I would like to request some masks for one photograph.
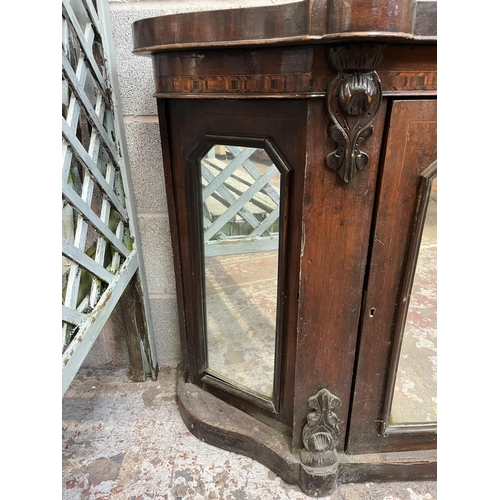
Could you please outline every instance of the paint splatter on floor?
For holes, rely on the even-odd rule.
[[[195,438],[184,425],[178,410],[175,393],[176,369],[161,368],[157,381],[134,383],[129,380],[126,368],[81,369],[63,399],[62,442],[62,500],[203,500],[208,499],[239,500],[305,500],[309,498],[301,492],[299,487],[287,484],[263,465],[249,458],[213,447]],[[432,500],[437,498],[435,481],[419,482],[341,484],[334,494],[325,498],[332,500]]]

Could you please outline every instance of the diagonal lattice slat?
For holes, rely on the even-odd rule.
[[[106,180],[100,171],[106,169],[102,164],[106,157],[100,150],[104,147],[108,157],[116,167],[120,168],[120,161],[116,153],[117,146],[113,145],[104,126],[103,121],[110,110],[109,101],[106,97],[106,85],[90,48],[96,38],[92,23],[82,15],[85,11],[79,8],[80,20],[69,2],[63,2],[63,20],[71,24],[70,29],[77,34],[78,46],[63,43],[68,53],[72,50],[78,57],[77,75],[71,66],[70,61],[63,48],[62,63],[64,87],[70,92],[70,122],[63,118],[62,129],[64,141],[63,162],[63,174],[67,173],[66,165],[71,164],[74,157],[80,165],[73,169],[72,182],[67,178],[63,178],[62,192],[64,200],[78,213],[73,242],[65,241],[63,254],[71,260],[68,279],[66,285],[64,305],[72,309],[77,309],[83,303],[96,302],[87,300],[88,281],[82,282],[82,273],[80,269],[85,255],[87,262],[92,259],[83,252],[94,249],[95,244],[88,244],[88,222],[108,241],[125,257],[129,254],[128,243],[117,237],[109,226],[109,213],[104,219],[96,214],[100,210],[92,205],[97,190],[103,190],[97,198],[102,202],[112,201],[116,213],[123,219],[127,220],[127,214],[110,184]],[[91,272],[93,282],[106,276],[108,283],[110,273],[96,260],[93,266],[84,266],[87,271]],[[75,332],[70,333],[70,325],[65,325],[63,339],[63,351],[67,348]],[[81,194],[76,193],[73,188],[75,176],[81,181]],[[90,136],[87,149],[84,144],[84,135]],[[82,20],[86,26],[85,33],[79,28]],[[101,237],[101,254],[104,241]],[[90,100],[95,100],[95,109]]]
[[[91,49],[92,43],[85,35],[82,31],[77,17],[69,0],[62,0],[62,13],[66,21],[70,23],[78,38],[79,44],[82,51],[82,54],[88,62],[89,68],[100,87],[100,91],[104,93],[106,90],[106,84],[100,70],[99,69]],[[87,26],[93,28],[99,24],[88,23]]]
[[[99,187],[104,191],[109,200],[113,201],[114,208],[125,221],[128,218],[125,210],[121,204],[111,185],[107,182],[99,170],[96,164],[77,138],[74,132],[70,128],[65,119],[62,119],[62,130],[63,136],[70,145],[74,156],[87,168],[94,181],[98,183]]]
[[[129,255],[129,250],[125,245],[111,230],[95,213],[70,187],[63,185],[62,193],[65,199],[72,204],[74,209],[78,210],[82,215],[86,219],[121,253],[125,256]]]
[[[201,161],[202,193],[205,251],[207,255],[218,255],[217,242],[223,245],[225,253],[230,251],[227,243],[231,242],[231,248],[238,253],[249,250],[256,251],[275,249],[278,245],[277,229],[280,210],[280,204],[279,183],[279,171],[264,151],[257,148],[229,146],[214,146]],[[235,245],[239,242],[239,250]],[[217,156],[215,150],[220,151]]]
[[[220,174],[209,183],[203,191],[202,198],[205,202],[211,194],[219,188],[223,183],[225,181],[232,175],[237,168],[255,152],[255,148],[246,148],[245,150],[239,151],[233,160],[222,170]]]
[[[243,208],[245,204],[251,200],[255,194],[256,194],[276,175],[276,171],[270,170],[264,174],[247,190],[238,198],[234,202],[229,209],[226,210],[210,227],[205,230],[205,238],[209,240],[237,213],[241,213],[241,208]]]
[[[233,195],[230,189],[226,188],[222,181],[229,177],[220,173],[217,177],[221,178],[221,185],[216,189],[220,196],[218,196],[213,193],[212,194],[219,201],[228,208],[237,202],[237,196]],[[255,228],[259,225],[259,220],[248,210],[243,207],[237,212],[240,215]],[[210,181],[216,179],[216,177],[206,165],[202,165],[202,174],[205,179]],[[211,225],[210,221],[207,227]]]
[[[68,258],[72,260],[77,264],[107,283],[111,282],[113,275],[86,254],[63,238],[62,241],[62,253]]]
[[[252,162],[248,160],[245,160],[242,165],[255,181],[260,177],[260,172]],[[280,194],[269,184],[264,187],[262,191],[270,197],[277,206],[280,202]],[[234,146],[226,146],[230,153],[234,155],[238,155],[238,148]]]
[[[116,78],[112,73],[109,59],[112,55],[109,34],[108,5],[106,0],[62,0],[62,208],[63,216],[62,261],[63,283],[62,312],[63,394],[91,347],[119,299],[136,273],[144,274],[143,264],[137,246],[137,225],[134,208],[130,201],[130,178],[122,150],[123,124],[118,121],[116,107]],[[148,337],[148,353],[144,352],[144,357],[153,367],[156,363],[154,345]],[[151,320],[148,306],[144,304],[146,323],[150,324]]]

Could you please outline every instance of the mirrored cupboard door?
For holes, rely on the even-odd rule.
[[[375,212],[375,219],[365,283],[364,311],[361,319],[357,362],[354,381],[355,385],[347,449],[349,453],[430,449],[436,447],[437,425],[437,194],[436,100],[394,100],[389,107],[390,118],[384,161],[379,172],[379,184]]]

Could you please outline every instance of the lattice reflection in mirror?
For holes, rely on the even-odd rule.
[[[247,246],[238,245],[238,248],[248,250],[248,245],[252,245],[259,249],[265,245],[269,249],[277,247],[279,228],[279,209],[280,175],[277,168],[264,150],[259,148],[215,145],[202,160],[201,165],[202,170],[204,239],[210,255],[222,251],[210,248],[218,243],[246,240]]]
[[[278,256],[280,223],[280,188],[281,174],[263,148],[214,145],[201,161],[204,248],[206,328],[209,372],[243,389],[267,398],[273,398],[277,306]]]

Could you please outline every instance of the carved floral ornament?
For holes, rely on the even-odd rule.
[[[332,123],[329,129],[330,136],[336,143],[337,148],[326,156],[326,162],[329,168],[337,172],[341,179],[346,183],[351,181],[356,173],[367,165],[369,159],[367,154],[361,150],[361,143],[372,135],[373,131],[372,122],[379,108],[382,96],[381,83],[375,69],[382,59],[383,55],[383,45],[374,45],[366,46],[343,46],[330,48],[328,55],[330,63],[337,73],[330,83],[327,92],[326,109]]]
[[[318,393],[308,399],[308,405],[312,410],[307,416],[307,423],[303,429],[302,436],[304,447],[300,453],[301,462],[306,465],[314,467],[322,467],[333,465],[337,460],[337,454],[335,449],[339,442],[340,431],[337,424],[338,418],[334,410],[341,404],[341,400],[326,389],[321,389]]]

